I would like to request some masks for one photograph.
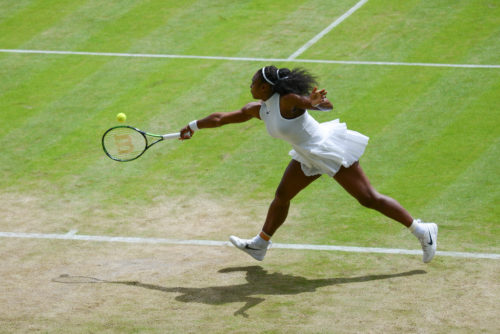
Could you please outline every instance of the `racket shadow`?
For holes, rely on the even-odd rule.
[[[52,280],[53,282],[71,284],[80,284],[85,283],[92,284],[101,283],[126,285],[170,293],[178,293],[174,300],[186,303],[201,303],[211,305],[219,305],[231,303],[245,303],[245,305],[236,311],[234,315],[240,315],[244,317],[248,317],[247,311],[266,300],[261,295],[294,295],[309,292],[314,292],[319,288],[335,285],[356,283],[426,274],[425,270],[415,270],[392,274],[372,275],[318,279],[309,279],[304,277],[276,272],[270,273],[259,266],[248,266],[220,269],[218,273],[246,272],[246,283],[233,285],[196,288],[190,287],[167,287],[135,281],[108,281],[86,276],[75,276],[63,275]]]

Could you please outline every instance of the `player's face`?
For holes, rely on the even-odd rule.
[[[260,99],[259,95],[259,91],[258,89],[260,86],[260,80],[258,76],[258,72],[256,72],[253,77],[252,80],[251,85],[250,87],[252,96],[256,99]]]
[[[257,71],[254,75],[252,79],[251,85],[250,87],[253,98],[258,99],[266,100],[269,96],[269,85],[264,84],[261,78],[259,71]]]

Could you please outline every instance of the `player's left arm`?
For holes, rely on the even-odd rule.
[[[325,89],[318,90],[315,86],[309,96],[303,96],[296,94],[291,93],[286,95],[281,98],[280,102],[283,107],[287,109],[292,109],[294,108],[312,110],[329,110],[333,109],[332,103],[326,98],[327,92]]]

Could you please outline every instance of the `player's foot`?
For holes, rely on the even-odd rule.
[[[426,263],[430,262],[433,258],[436,252],[437,244],[438,226],[434,223],[422,223],[423,227],[425,228],[425,232],[422,236],[418,237],[419,240],[422,246],[423,254],[423,262]]]
[[[258,246],[253,243],[251,239],[249,240],[241,239],[235,236],[230,236],[229,240],[234,246],[250,255],[255,259],[259,261],[263,260],[267,251],[267,249],[271,247],[271,241],[267,246],[261,247],[263,246]]]

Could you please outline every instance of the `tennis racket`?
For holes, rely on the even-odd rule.
[[[63,274],[58,277],[51,280],[53,282],[69,284],[81,284],[85,283],[92,284],[101,283],[116,284],[120,284],[137,286],[141,286],[145,287],[146,285],[137,281],[109,281],[96,278],[88,276],[72,276],[67,274]]]
[[[172,133],[163,135],[151,134],[133,127],[124,125],[110,128],[104,134],[102,138],[102,146],[104,151],[108,157],[116,161],[125,162],[134,160],[143,155],[145,151],[155,144],[166,139],[173,139],[180,138],[180,133]]]

